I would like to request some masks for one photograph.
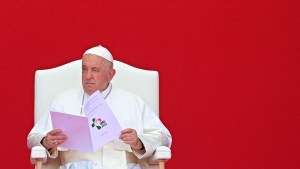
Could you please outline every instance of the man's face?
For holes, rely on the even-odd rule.
[[[91,54],[85,54],[82,59],[82,82],[83,88],[86,93],[90,95],[96,91],[97,90],[102,91],[106,89],[109,83],[112,79],[115,73],[115,70],[109,66],[109,65],[105,59],[101,57]]]

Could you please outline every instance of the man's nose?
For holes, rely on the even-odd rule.
[[[87,74],[87,78],[90,79],[93,77],[92,71],[88,71]]]

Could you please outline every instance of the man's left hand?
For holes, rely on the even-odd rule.
[[[122,129],[121,134],[119,138],[125,143],[130,145],[133,149],[137,149],[138,150],[142,148],[143,146],[143,144],[139,138],[138,138],[136,130],[129,128],[123,130]]]

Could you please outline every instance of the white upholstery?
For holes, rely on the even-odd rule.
[[[37,70],[35,74],[35,101],[34,108],[35,116],[34,122],[36,123],[41,116],[47,109],[51,104],[51,103],[56,96],[63,91],[75,87],[81,87],[81,60],[77,60],[55,68],[43,70]],[[116,70],[116,74],[112,81],[113,85],[115,85],[119,87],[130,91],[139,95],[144,98],[147,104],[159,115],[159,89],[158,72],[139,69],[118,61],[114,61],[114,67]]]
[[[35,89],[34,112],[34,122],[35,124],[42,115],[50,106],[55,97],[60,93],[65,90],[75,87],[81,87],[81,60],[77,60],[72,62],[71,62],[55,68],[42,70],[37,70],[35,74]],[[116,74],[112,81],[113,86],[115,85],[121,88],[128,90],[141,96],[150,107],[159,115],[159,79],[158,72],[154,71],[139,69],[126,64],[119,61],[114,61],[114,67],[116,70]],[[170,149],[166,147],[162,147],[158,152],[162,152],[164,154],[158,155],[157,154],[152,158],[152,162],[156,160],[163,159],[170,159],[171,154]],[[31,159],[32,163],[36,163],[34,159]],[[35,149],[33,147],[32,151]]]

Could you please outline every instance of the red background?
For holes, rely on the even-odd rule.
[[[100,44],[109,48],[116,59],[141,68],[158,70],[160,74],[160,105],[161,118],[173,135],[172,158],[167,164],[167,168],[244,169],[293,169],[300,168],[300,123],[299,85],[300,81],[300,48],[300,14],[299,2],[295,0],[253,0],[249,1],[231,0],[189,1],[140,1],[136,0],[120,1],[77,1],[67,0],[59,1],[53,0],[37,1],[27,0],[5,1],[0,4],[1,70],[1,126],[1,168],[33,168],[29,161],[30,152],[26,145],[26,138],[33,124],[33,88],[35,70],[53,67],[81,58],[82,54],[87,48]]]

